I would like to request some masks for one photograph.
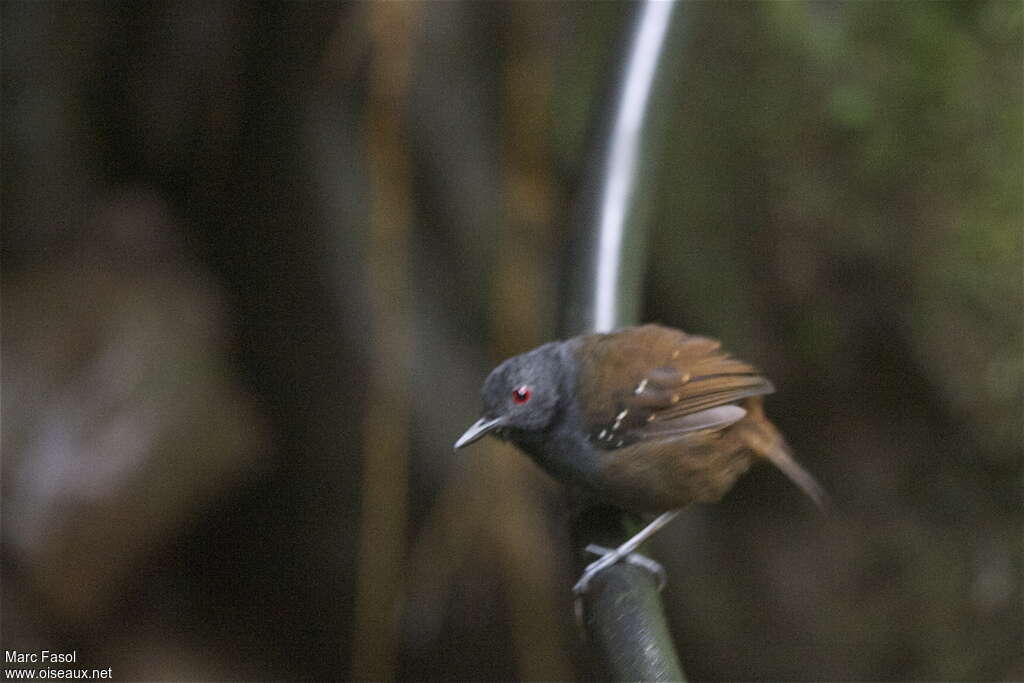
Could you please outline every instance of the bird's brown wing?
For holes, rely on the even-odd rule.
[[[722,428],[741,419],[745,413],[742,407],[732,405],[744,398],[771,393],[773,385],[752,366],[729,356],[715,340],[655,325],[624,329],[607,335],[592,335],[582,338],[577,352],[580,365],[578,395],[584,398],[583,418],[592,443],[605,448],[614,448],[641,440],[664,438],[695,430]]]

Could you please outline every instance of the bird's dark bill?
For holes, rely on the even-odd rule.
[[[492,431],[502,426],[504,422],[503,418],[500,417],[496,418],[482,418],[477,421],[458,439],[454,445],[456,450],[468,445],[476,441]]]

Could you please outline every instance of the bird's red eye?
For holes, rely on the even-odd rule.
[[[532,394],[531,389],[525,384],[514,389],[512,393],[513,401],[517,404],[524,404],[529,400]]]

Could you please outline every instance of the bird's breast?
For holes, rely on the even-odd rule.
[[[553,426],[538,432],[515,432],[510,435],[510,440],[551,476],[560,482],[592,490],[599,474],[599,460],[598,455],[577,425],[574,425],[572,416],[564,416]]]

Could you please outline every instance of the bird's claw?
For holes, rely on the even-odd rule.
[[[602,555],[599,559],[591,563],[586,567],[581,576],[573,588],[573,592],[577,595],[581,595],[587,591],[590,582],[596,575],[608,567],[620,561],[623,557],[614,550],[610,550]],[[587,551],[594,552],[592,548],[588,546]]]
[[[634,552],[623,554],[617,549],[608,548],[590,543],[584,550],[601,556],[600,558],[587,566],[580,578],[574,586],[573,590],[577,597],[585,593],[594,577],[606,568],[623,560],[629,563],[647,570],[656,576],[659,593],[667,583],[667,575],[662,565],[647,556]]]
[[[645,569],[655,575],[659,593],[667,583],[667,575],[662,565],[650,558],[635,552],[624,554],[619,553],[617,549],[608,548],[590,543],[584,550],[601,556],[599,559],[587,566],[580,578],[574,586],[573,590],[575,595],[574,606],[575,615],[578,623],[583,625],[583,603],[582,599],[588,588],[591,580],[599,573],[608,567],[622,560]]]
[[[660,593],[667,584],[667,574],[663,566],[658,562],[647,556],[635,552],[626,556],[625,560],[630,563],[647,570],[655,576],[657,583],[657,589]]]

